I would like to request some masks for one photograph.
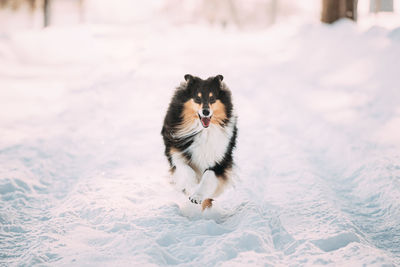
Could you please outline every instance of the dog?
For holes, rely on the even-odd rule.
[[[203,209],[212,207],[212,201],[222,193],[232,181],[233,157],[238,132],[237,125],[237,116],[234,111],[232,101],[231,92],[223,80],[223,75],[218,75],[204,80],[198,77],[186,74],[182,83],[177,87],[169,105],[164,121],[161,133],[165,146],[165,154],[168,160],[172,177],[172,183],[187,196],[192,203],[201,204]]]

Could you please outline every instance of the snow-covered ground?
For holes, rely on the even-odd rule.
[[[347,20],[330,27],[316,23],[280,24],[267,29],[247,32],[196,25],[170,27],[164,23],[125,25],[84,25],[0,35],[0,265],[103,266],[146,266],[150,265],[223,266],[313,265],[360,266],[400,265],[400,93],[399,88],[400,28],[388,29],[379,26],[363,29]],[[213,208],[203,213],[168,184],[168,167],[160,134],[163,117],[174,88],[187,72],[205,77],[222,73],[232,91],[239,116],[239,138],[236,152],[237,174],[236,186],[216,201]]]

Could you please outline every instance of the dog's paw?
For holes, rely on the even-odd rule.
[[[189,200],[193,203],[197,204],[201,204],[202,202],[202,195],[198,194],[194,193],[196,194],[191,195],[189,198]]]

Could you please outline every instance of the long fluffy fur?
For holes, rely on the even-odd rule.
[[[222,82],[223,77],[220,75],[203,80],[199,78],[189,75],[185,75],[186,82],[181,83],[176,89],[169,106],[161,133],[165,144],[165,154],[169,162],[171,174],[174,175],[178,168],[188,168],[188,171],[195,173],[195,182],[200,184],[206,171],[212,171],[218,181],[217,190],[210,196],[214,197],[218,196],[229,182],[233,164],[233,151],[236,145],[237,129],[236,123],[237,117],[234,112],[231,96],[231,93],[226,84]],[[206,128],[202,126],[198,113],[203,108],[209,107],[212,113],[210,122],[210,126]],[[203,199],[203,209],[207,207],[211,207],[212,199]],[[184,164],[178,167],[177,159]],[[189,189],[183,188],[184,191]]]

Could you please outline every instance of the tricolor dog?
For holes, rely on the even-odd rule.
[[[211,206],[212,201],[215,197],[219,196],[230,182],[233,164],[232,154],[235,147],[237,134],[237,117],[234,112],[230,91],[223,81],[223,75],[218,75],[204,80],[198,77],[186,74],[185,79],[175,91],[169,106],[161,133],[165,144],[165,154],[169,162],[173,182],[182,192],[188,196],[191,202],[202,205],[203,209]]]

